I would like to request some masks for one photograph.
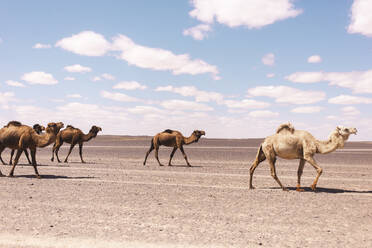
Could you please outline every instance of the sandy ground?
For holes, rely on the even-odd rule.
[[[268,164],[264,162],[257,168],[253,182],[257,190],[247,190],[249,167],[255,156],[260,140],[232,140],[202,139],[199,143],[184,147],[193,168],[186,167],[184,159],[179,151],[175,154],[173,167],[159,167],[152,152],[145,167],[141,164],[150,143],[150,137],[99,136],[84,147],[85,164],[80,163],[77,147],[73,152],[69,164],[50,162],[51,146],[37,151],[38,170],[44,179],[36,180],[32,167],[25,164],[26,160],[23,154],[14,178],[0,177],[0,247],[64,247],[108,248],[113,247],[372,247],[372,142],[350,142],[344,148],[328,155],[317,155],[316,159],[324,170],[318,184],[318,193],[310,192],[309,187],[317,172],[309,165],[305,165],[302,181],[306,191],[301,193],[295,191],[298,161],[277,160],[277,171],[282,183],[290,188],[290,192],[283,192],[271,177]],[[171,149],[162,147],[160,151],[160,159],[166,165]],[[65,158],[68,146],[60,149],[60,159]],[[0,166],[2,173],[9,173],[10,166]],[[9,157],[9,149],[2,153],[6,162]]]

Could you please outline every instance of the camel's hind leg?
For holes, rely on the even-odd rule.
[[[304,159],[307,161],[317,170],[317,175],[312,185],[311,184],[311,188],[314,192],[316,190],[316,186],[319,178],[322,173],[323,169],[319,167],[313,157],[309,156],[308,156]]]
[[[6,164],[3,160],[1,156],[2,153],[5,148],[6,147],[1,146],[0,149],[0,161],[1,161],[3,165],[7,165]],[[11,163],[10,162],[10,164],[11,164]]]
[[[288,191],[288,189],[282,185],[282,184],[277,176],[276,171],[275,165],[276,159],[275,157],[272,157],[268,159],[270,166],[271,171],[271,175],[276,181],[284,191]]]
[[[151,140],[151,144],[149,149],[146,153],[145,158],[143,164],[145,167],[147,159],[149,154],[150,154],[153,149],[154,151],[154,145],[153,140]]]
[[[300,161],[297,174],[298,176],[296,191],[303,191],[305,190],[301,189],[301,182],[300,184],[302,173],[303,173],[303,169],[306,161],[304,159],[300,159]]]
[[[266,157],[262,150],[262,146],[261,145],[257,153],[255,160],[252,165],[250,169],[250,176],[249,185],[249,189],[255,189],[252,184],[253,179],[253,175],[256,168],[260,163],[266,159]]]
[[[168,165],[168,166],[172,166],[171,161],[174,155],[174,154],[178,148],[176,147],[174,147],[170,155],[170,159]]]
[[[23,150],[22,149],[18,149],[14,160],[13,163],[13,165],[10,172],[9,173],[9,177],[13,177],[14,175],[14,171],[17,164],[20,156],[21,156]]]
[[[68,153],[64,161],[66,164],[68,162],[68,158],[71,153],[73,149],[76,144],[75,142],[72,142],[70,146],[69,152]]]
[[[163,164],[161,164],[161,163],[158,156],[159,146],[160,145],[156,145],[155,148],[155,157],[157,160],[159,164],[159,166],[163,166]]]

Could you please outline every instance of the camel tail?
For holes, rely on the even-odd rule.
[[[262,148],[262,144],[261,144],[259,149],[258,150],[256,155],[255,162],[259,163],[265,160],[266,158],[265,154],[264,153]]]

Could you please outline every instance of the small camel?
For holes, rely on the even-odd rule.
[[[303,191],[300,185],[300,181],[305,163],[306,162],[310,163],[317,171],[317,175],[311,187],[312,190],[315,191],[318,180],[323,171],[316,162],[313,157],[316,153],[326,154],[334,151],[339,148],[343,148],[345,143],[348,139],[350,134],[357,134],[357,128],[348,128],[339,126],[329,135],[329,139],[325,141],[316,140],[309,132],[301,130],[295,130],[293,126],[289,123],[278,126],[277,133],[266,138],[259,148],[255,159],[250,169],[250,176],[249,189],[254,189],[252,183],[254,171],[259,164],[267,158],[270,165],[271,175],[273,177],[283,190],[288,190],[281,183],[276,174],[275,164],[276,160],[276,156],[286,159],[300,159],[297,175],[298,175],[297,186],[296,191]]]
[[[70,125],[68,125],[65,129],[58,133],[56,141],[53,147],[51,161],[54,161],[54,154],[55,152],[58,162],[61,162],[58,156],[58,152],[60,148],[64,142],[71,144],[70,147],[68,154],[63,162],[67,163],[69,155],[76,144],[79,144],[79,152],[82,164],[83,163],[85,163],[82,156],[82,151],[83,143],[88,141],[96,137],[99,131],[102,131],[102,127],[92,126],[88,134],[84,134],[81,130]]]
[[[33,127],[37,134],[41,134],[44,129],[45,131],[45,127],[39,124],[35,124]],[[18,121],[10,121],[5,127],[9,127],[11,125],[17,126],[21,126],[22,124]],[[25,148],[24,152],[29,164],[33,164],[32,163],[29,157],[28,151]],[[13,164],[12,163],[12,160],[15,150],[16,149],[12,149],[11,152],[10,160],[9,165]],[[0,159],[3,164],[5,165],[4,161],[2,159],[0,154]]]
[[[47,146],[52,143],[55,142],[56,136],[59,131],[63,126],[63,122],[55,123],[53,122],[48,124],[46,129],[46,133],[42,135],[37,134],[34,129],[26,125],[16,126],[12,125],[0,129],[0,154],[7,147],[13,149],[17,149],[17,153],[13,162],[13,165],[8,176],[12,177],[20,156],[23,151],[30,148],[31,154],[32,163],[37,178],[42,178],[39,174],[37,169],[36,156],[36,147],[43,147]],[[0,177],[2,174],[0,171]]]
[[[185,137],[178,131],[171,130],[167,129],[162,132],[155,135],[151,141],[151,145],[149,150],[147,151],[143,165],[145,165],[148,156],[154,148],[155,150],[155,156],[160,166],[164,166],[160,162],[158,156],[158,151],[160,146],[162,145],[170,147],[174,147],[170,155],[168,166],[172,166],[171,161],[176,150],[180,149],[186,161],[187,165],[191,167],[183,148],[183,145],[188,145],[198,141],[202,135],[205,135],[205,131],[196,130],[192,133],[190,137]]]

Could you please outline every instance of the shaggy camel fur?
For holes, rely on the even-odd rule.
[[[176,150],[180,149],[185,159],[188,166],[191,166],[187,159],[186,155],[183,148],[183,145],[188,145],[198,141],[202,135],[206,135],[204,131],[196,130],[192,133],[190,137],[185,137],[178,131],[168,129],[164,131],[155,135],[151,141],[151,145],[149,150],[147,151],[143,165],[145,165],[148,156],[154,148],[155,150],[155,156],[160,166],[164,166],[160,162],[158,156],[158,151],[160,146],[162,145],[170,147],[173,147],[173,151],[171,152],[169,161],[168,165],[172,167],[171,161]]]
[[[82,151],[83,143],[88,141],[91,139],[96,137],[99,131],[102,131],[102,128],[96,126],[92,126],[88,134],[84,134],[81,130],[70,125],[68,125],[65,129],[58,133],[56,141],[53,147],[52,156],[51,161],[54,161],[54,154],[55,152],[58,162],[61,162],[58,156],[58,152],[60,148],[64,142],[71,144],[70,147],[68,154],[65,159],[64,162],[66,163],[70,154],[72,150],[76,144],[79,144],[79,152],[82,164],[83,163],[85,163],[82,156]]]
[[[33,127],[37,134],[41,134],[44,129],[45,131],[45,127],[39,124],[35,124]],[[22,124],[20,122],[16,121],[10,121],[5,127],[9,127],[11,125],[17,126],[21,126]],[[27,150],[25,148],[24,152],[29,164],[32,164],[31,160],[29,159],[29,155]],[[9,164],[10,165],[12,164],[12,160],[15,150],[16,149],[12,149],[11,152],[11,154]],[[3,164],[5,165],[4,161],[2,159],[0,154],[0,159]]]
[[[59,131],[63,126],[63,122],[56,123],[51,123],[47,124],[46,133],[42,135],[37,134],[34,129],[26,125],[16,126],[11,125],[11,126],[0,129],[0,154],[7,147],[13,149],[17,149],[17,151],[9,176],[13,176],[14,170],[18,162],[20,156],[22,152],[26,149],[30,149],[31,153],[32,163],[37,178],[41,178],[37,170],[36,155],[36,147],[43,147],[47,146],[55,141],[56,136]]]
[[[300,181],[304,166],[306,162],[310,163],[317,171],[317,175],[311,187],[311,189],[315,191],[318,180],[322,172],[322,170],[315,161],[313,157],[316,153],[326,154],[332,152],[337,149],[344,147],[345,141],[347,141],[350,134],[356,134],[357,130],[354,128],[348,128],[339,126],[329,135],[329,139],[326,141],[317,141],[309,132],[301,130],[295,130],[293,126],[289,123],[287,124],[283,124],[278,127],[276,134],[270,136],[265,139],[258,150],[257,155],[250,169],[250,177],[249,188],[254,189],[252,182],[254,172],[259,163],[267,159],[270,165],[271,173],[272,176],[283,190],[287,190],[281,183],[276,174],[275,164],[276,160],[276,156],[286,159],[300,159],[299,167],[298,170],[297,191],[303,191],[300,185]]]

